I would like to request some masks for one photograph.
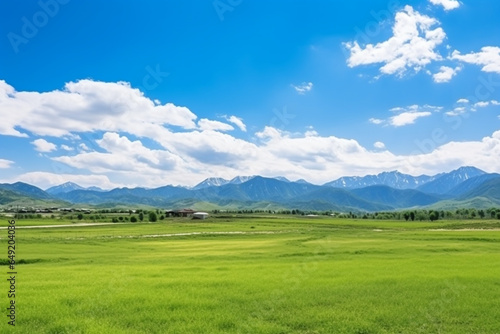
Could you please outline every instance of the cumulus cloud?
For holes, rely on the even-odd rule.
[[[416,105],[412,105],[407,107],[396,107],[389,110],[397,115],[392,116],[385,120],[373,118],[369,118],[369,122],[376,125],[387,124],[396,127],[406,126],[407,125],[414,124],[418,118],[431,116],[433,112],[438,112],[442,110],[442,107],[427,105],[422,106]]]
[[[374,64],[384,64],[379,70],[383,74],[395,74],[401,76],[410,68],[417,72],[433,61],[441,60],[442,58],[436,49],[440,45],[447,36],[441,27],[435,27],[440,23],[436,19],[421,14],[413,9],[411,6],[407,5],[400,12],[396,13],[394,26],[392,27],[393,36],[386,41],[375,44],[368,44],[363,47],[356,41],[343,44],[350,53],[347,63],[349,67]]]
[[[499,172],[496,166],[498,158],[500,155],[500,131],[496,131],[490,136],[484,137],[481,141],[450,142],[437,147],[430,152],[421,152],[417,150],[407,157],[407,165],[410,170],[418,166],[418,170],[428,174],[435,173],[436,170],[443,169],[451,170],[466,165],[471,165],[489,172]]]
[[[398,115],[394,116],[390,118],[390,124],[396,127],[405,126],[405,125],[414,124],[415,122],[418,118],[427,117],[431,115],[431,112],[415,112],[411,111],[413,112],[404,112]]]
[[[488,46],[481,48],[481,51],[476,53],[471,53],[462,55],[459,51],[455,50],[452,54],[450,58],[454,60],[458,60],[463,62],[481,66],[482,66],[482,72],[500,73],[500,47]]]
[[[460,99],[457,101],[457,105],[454,109],[447,112],[445,114],[449,116],[459,116],[465,114],[469,112],[476,112],[478,108],[485,108],[489,106],[496,106],[500,105],[500,102],[496,101],[497,100],[481,101],[477,102],[473,104],[471,104],[469,100],[465,99]]]
[[[14,162],[9,160],[4,159],[0,159],[0,169],[6,169],[10,168],[13,163],[14,165]]]
[[[246,126],[241,118],[240,118],[233,115],[229,117],[228,116],[224,116],[226,120],[236,125],[241,131],[246,132],[247,130]]]
[[[369,122],[373,124],[379,125],[384,123],[384,120],[379,119],[375,118],[371,118],[370,117]]]
[[[39,152],[43,152],[46,153],[54,151],[58,148],[57,147],[55,144],[49,142],[44,139],[37,139],[32,142],[31,143],[35,146],[35,150]]]
[[[64,145],[64,144],[60,146],[61,148],[62,149],[66,151],[73,151],[74,149],[74,148],[67,145]]]
[[[313,83],[311,82],[304,82],[297,86],[295,85],[291,85],[295,90],[297,93],[302,95],[312,90],[313,86]]]
[[[186,123],[187,127],[163,123],[163,116],[158,116],[159,122],[145,118],[141,124],[138,120],[134,130],[127,126],[127,131],[108,131],[112,126],[98,118],[95,124],[87,120],[87,115],[65,115],[63,121],[71,118],[83,126],[82,131],[72,130],[67,135],[53,117],[41,125],[48,127],[53,126],[63,134],[58,140],[60,151],[54,151],[50,160],[56,167],[15,176],[18,180],[45,187],[70,181],[86,186],[96,185],[105,188],[128,186],[157,187],[169,184],[193,185],[208,177],[215,176],[230,178],[239,175],[285,176],[290,179],[303,179],[320,184],[344,175],[363,175],[396,169],[411,174],[436,173],[447,167],[455,168],[461,165],[473,165],[488,170],[496,168],[500,146],[500,131],[480,141],[457,143],[437,147],[431,152],[420,152],[417,147],[413,154],[397,155],[387,150],[381,141],[368,148],[352,139],[321,135],[308,126],[306,133],[290,133],[268,126],[254,134],[249,140],[237,138],[219,128],[223,122],[213,123],[208,120],[195,122],[196,115],[187,117],[194,124]],[[402,126],[439,111],[440,107],[416,105],[391,109],[392,115],[386,119],[371,119],[372,123]],[[91,97],[83,90],[73,98],[82,99],[79,105],[88,105],[87,98],[97,106],[110,104],[107,96]],[[8,95],[9,103],[17,104],[24,93],[17,93],[12,89]],[[31,132],[27,127],[31,123],[23,121],[15,122],[15,130]],[[8,168],[14,163],[8,160],[0,160],[0,168]],[[126,86],[117,88],[133,95],[135,91]],[[52,105],[51,113],[63,110],[62,106]],[[139,92],[136,97],[141,101],[144,97]],[[121,117],[121,111],[116,111],[117,118]],[[29,100],[33,94],[43,94],[28,92]],[[208,128],[200,129],[205,122]],[[128,111],[130,106],[123,106]],[[58,92],[63,95],[69,92]]]
[[[80,145],[79,143],[79,149],[82,151],[90,151],[90,149],[88,147],[85,143],[81,143]]]
[[[464,107],[455,107],[454,109],[445,113],[446,115],[451,116],[458,116],[464,114],[468,112],[468,108]]]
[[[180,158],[165,150],[152,150],[146,147],[138,140],[132,141],[127,138],[116,133],[105,133],[102,138],[95,142],[106,152],[98,152],[94,151],[81,153],[73,156],[63,156],[54,158],[53,160],[64,163],[72,167],[89,170],[96,173],[117,172],[127,171],[130,172],[151,172],[151,169],[159,169],[167,171],[175,168],[177,163],[183,162]]]
[[[41,93],[37,92],[18,92],[4,81],[0,81],[0,113],[2,121],[0,125],[0,134],[21,137],[26,137],[28,131],[36,135],[44,136],[48,135],[59,137],[68,136],[76,132],[91,132],[96,130],[113,131],[121,131],[143,136],[154,127],[174,126],[186,129],[194,129],[196,116],[188,108],[176,106],[170,103],[162,105],[157,105],[151,100],[147,98],[137,89],[132,88],[129,83],[123,82],[112,83],[87,80],[67,83],[64,89]]]
[[[198,127],[202,130],[223,131],[231,131],[235,129],[230,125],[222,122],[221,122],[213,120],[209,120],[204,118],[205,119],[200,119],[198,122]]]
[[[55,185],[59,185],[68,182],[72,182],[84,187],[98,186],[102,189],[111,189],[117,187],[126,186],[122,184],[112,183],[106,175],[93,175],[71,174],[47,172],[30,172],[17,176],[15,180],[11,180],[11,182],[18,181],[36,185],[43,189],[49,188]]]
[[[489,106],[490,105],[490,101],[481,101],[476,103],[475,102],[474,107],[480,107],[480,108]]]
[[[440,5],[443,6],[444,10],[448,11],[451,10],[456,9],[460,7],[460,2],[457,0],[429,0],[432,4],[436,5]]]
[[[453,68],[445,66],[441,66],[439,72],[434,74],[433,77],[434,82],[439,83],[445,83],[451,81],[451,80],[461,69],[462,68],[458,67]]]
[[[272,127],[267,127],[255,135],[260,142],[256,144],[234,138],[227,134],[210,131],[183,133],[184,139],[174,139],[184,143],[187,147],[177,147],[179,154],[162,149],[152,149],[147,147],[139,140],[132,140],[124,135],[113,133],[105,133],[101,139],[97,140],[101,152],[83,152],[70,156],[61,156],[52,159],[74,168],[74,173],[30,173],[20,176],[23,181],[39,185],[52,185],[71,181],[87,186],[93,185],[134,186],[157,187],[167,184],[193,185],[210,176],[220,176],[230,178],[239,175],[282,175],[292,179],[305,179],[311,182],[320,184],[344,175],[363,175],[397,169],[402,172],[418,175],[424,173],[433,174],[448,168],[452,169],[464,165],[473,165],[488,171],[495,171],[500,150],[500,131],[479,141],[449,143],[441,146],[437,146],[429,152],[423,151],[416,145],[413,154],[397,155],[384,149],[383,143],[374,143],[375,150],[366,149],[355,140],[321,135],[312,131],[302,135],[288,133]],[[94,180],[84,173],[97,177]]]

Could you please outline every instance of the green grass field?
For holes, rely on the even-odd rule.
[[[360,220],[255,217],[251,218],[212,218],[207,221],[168,220],[158,223],[124,224],[43,228],[17,228],[16,233],[16,259],[23,262],[17,265],[16,292],[16,328],[7,324],[8,267],[3,264],[1,289],[3,314],[0,332],[37,333],[366,333],[500,333],[500,225],[498,221],[445,221],[416,223]],[[7,253],[7,230],[0,230],[1,252]],[[46,220],[29,224],[19,221],[18,225],[44,225],[61,222]]]

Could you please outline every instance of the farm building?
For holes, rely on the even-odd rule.
[[[195,219],[202,219],[202,220],[206,219],[209,215],[208,213],[204,212],[196,212],[192,214],[194,220]]]
[[[192,216],[195,212],[194,210],[190,209],[181,209],[179,210],[173,210],[167,211],[165,212],[168,218],[170,216],[177,217],[185,217]]]

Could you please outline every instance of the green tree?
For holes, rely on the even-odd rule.
[[[435,211],[431,211],[429,215],[429,219],[432,221],[438,220],[439,218],[439,212]]]
[[[157,220],[157,216],[156,212],[152,211],[150,211],[148,217],[150,222],[156,222]]]
[[[78,214],[77,218],[79,219],[77,220],[82,220],[83,218],[83,214],[79,213],[81,214]]]
[[[135,216],[131,216],[130,218],[130,222],[134,223],[137,222],[137,218]]]
[[[142,211],[138,214],[140,215],[138,216],[140,221],[142,222],[144,219],[144,215]]]

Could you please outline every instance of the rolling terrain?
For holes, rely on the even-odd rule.
[[[487,173],[474,167],[462,167],[453,171],[432,176],[423,175],[415,177],[395,171],[360,177],[343,177],[323,185],[314,185],[303,180],[292,182],[285,178],[268,178],[260,176],[239,177],[229,180],[218,178],[209,178],[192,188],[168,185],[152,189],[140,188],[118,188],[107,191],[97,188],[84,188],[72,182],[50,188],[45,191],[29,184],[18,182],[11,184],[0,184],[0,205],[11,205],[20,201],[39,201],[36,203],[69,203],[75,205],[104,205],[108,204],[137,205],[171,208],[187,206],[214,208],[250,209],[263,208],[278,208],[308,210],[364,211],[398,210],[408,208],[418,208],[449,209],[473,205],[478,208],[487,208],[500,203],[500,175]]]

